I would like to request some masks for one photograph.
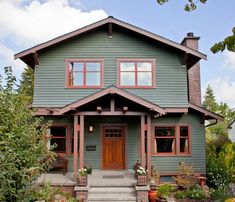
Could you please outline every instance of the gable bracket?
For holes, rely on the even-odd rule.
[[[39,65],[39,56],[37,52],[32,53],[33,55],[34,63],[35,65]]]
[[[113,27],[112,23],[109,23],[108,26],[109,26],[108,30],[109,28],[108,32],[109,38],[112,39],[112,35]]]

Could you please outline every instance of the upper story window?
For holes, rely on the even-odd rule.
[[[68,81],[67,83],[68,87],[83,88],[98,88],[102,87],[103,73],[103,60],[95,59],[86,59],[70,60],[70,59],[65,61],[67,61],[67,77]]]
[[[190,126],[184,125],[186,126],[181,125],[178,125],[174,126],[156,126],[154,129],[154,145],[153,150],[154,148],[154,153],[158,155],[189,155],[190,153]]]
[[[119,74],[119,85],[120,87],[133,88],[151,88],[155,87],[155,60],[153,59],[120,59],[118,60]]]

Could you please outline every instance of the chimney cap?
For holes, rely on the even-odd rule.
[[[188,34],[187,32],[187,37],[194,37],[194,33],[193,32],[189,32]]]

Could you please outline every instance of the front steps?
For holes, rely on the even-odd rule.
[[[100,171],[98,172],[93,172],[91,176],[89,176],[89,180],[88,180],[90,188],[88,194],[88,202],[102,202],[100,201],[109,202],[121,201],[124,202],[136,202],[136,192],[135,190],[136,180],[134,176],[133,172],[124,171]]]
[[[88,193],[88,201],[91,202],[95,202],[108,201],[112,202],[116,201],[129,202],[136,202],[136,193],[134,187],[91,187]]]

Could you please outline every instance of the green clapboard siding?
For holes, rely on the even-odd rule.
[[[179,163],[183,161],[187,163],[192,164],[199,172],[204,173],[206,172],[206,165],[205,160],[206,162],[205,140],[205,136],[204,125],[200,123],[200,116],[193,114],[189,114],[187,115],[183,115],[179,117],[167,118],[162,118],[154,120],[153,123],[159,124],[162,123],[173,124],[178,123],[187,124],[191,124],[192,128],[191,140],[192,144],[192,154],[191,156],[169,157],[159,157],[153,156],[152,159],[152,163],[160,172],[161,173],[175,173],[178,171]]]
[[[84,129],[85,133],[84,140],[85,138],[85,149],[84,153],[85,161],[85,165],[92,166],[93,169],[101,169],[101,148],[101,128],[102,124],[125,124],[127,128],[126,141],[126,160],[128,169],[132,169],[137,159],[140,159],[139,155],[140,137],[140,117],[112,117],[90,116],[86,116]],[[168,117],[153,119],[151,124],[175,124],[179,123],[184,124],[191,124],[192,128],[191,138],[192,144],[192,156],[187,156],[159,157],[153,156],[151,157],[152,163],[157,170],[164,174],[171,173],[169,174],[176,173],[178,170],[179,162],[183,161],[187,163],[193,164],[196,169],[201,173],[205,173],[206,169],[205,158],[205,137],[204,126],[200,122],[200,116],[191,113],[189,114],[180,116]],[[50,118],[54,124],[73,124],[72,119],[60,118]],[[68,156],[66,157],[69,161],[68,166],[68,171],[73,171],[73,156]],[[96,146],[96,151],[86,151],[86,146],[90,146]],[[94,124],[94,132],[89,134],[88,127],[90,124]]]
[[[68,89],[65,87],[66,81],[66,71],[65,58],[104,58],[104,83],[105,87],[112,85],[116,85],[117,81],[117,58],[156,58],[156,88],[152,89],[125,89],[132,93],[142,97],[152,102],[164,107],[183,106],[187,106],[187,85],[186,68],[181,65],[182,58],[176,53],[171,50],[166,48],[161,45],[150,42],[145,40],[139,36],[115,30],[113,32],[113,38],[109,39],[107,35],[107,31],[97,30],[97,31],[71,39],[50,48],[45,51],[39,53],[40,57],[40,63],[39,67],[35,68],[35,85],[33,107],[61,107],[84,97],[92,93],[99,91],[101,89]]]

